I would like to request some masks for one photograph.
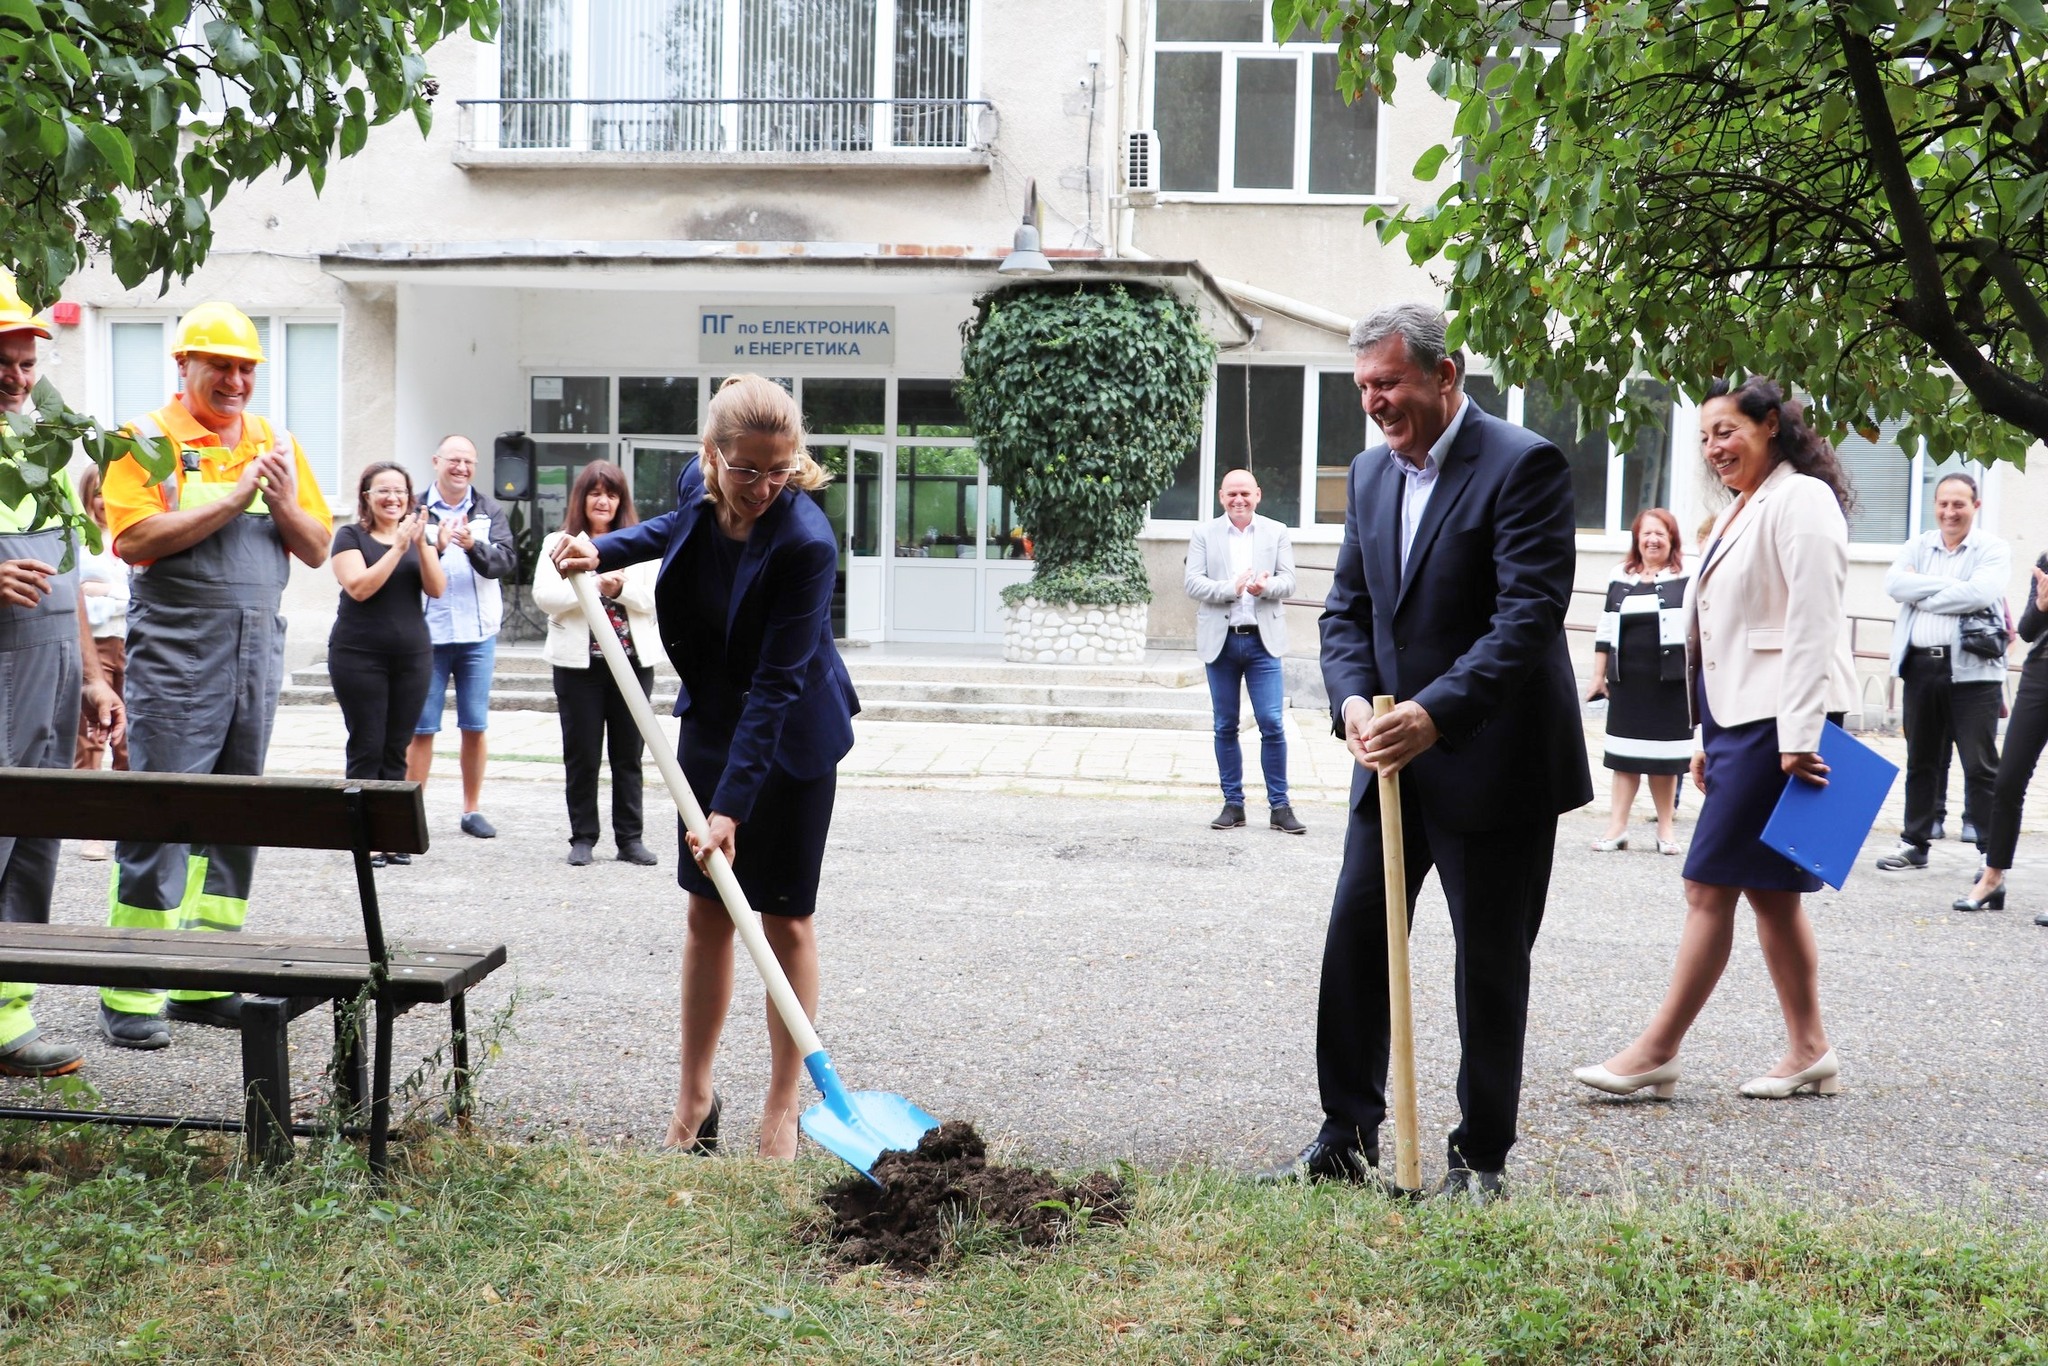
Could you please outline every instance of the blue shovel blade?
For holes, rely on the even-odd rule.
[[[872,1168],[883,1152],[893,1150],[914,1151],[924,1134],[938,1127],[938,1120],[901,1095],[879,1091],[841,1092],[849,1107],[841,1114],[824,1100],[810,1107],[801,1118],[802,1129],[817,1143],[872,1179]]]
[[[924,1134],[938,1127],[938,1120],[899,1094],[874,1091],[847,1092],[826,1052],[822,1048],[804,1058],[805,1066],[824,1099],[804,1112],[800,1126],[812,1139],[874,1181],[872,1169],[882,1152],[893,1150],[914,1151]]]

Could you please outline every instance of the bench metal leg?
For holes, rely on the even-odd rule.
[[[268,1167],[290,1161],[294,1151],[291,1108],[287,1027],[291,1014],[288,999],[268,996],[245,996],[241,1012],[245,1102],[245,1130],[248,1153],[253,1162]]]
[[[466,996],[458,993],[450,1000],[451,1046],[453,1070],[453,1094],[451,1100],[451,1113],[459,1128],[467,1132],[473,1103],[468,1033],[466,1019]]]
[[[371,1104],[370,1162],[373,1173],[380,1177],[385,1173],[388,1161],[387,1151],[390,1121],[391,1058],[395,1012],[392,1002],[386,997],[376,1002],[376,1037],[373,1062],[374,1074]]]
[[[369,1055],[363,1043],[365,1004],[338,998],[333,1002],[335,1043],[333,1087],[335,1107],[344,1124],[360,1124],[370,1096]]]

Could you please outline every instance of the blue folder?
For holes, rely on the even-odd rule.
[[[1826,722],[1818,753],[1829,769],[1827,787],[1819,787],[1790,776],[1761,837],[1765,845],[1837,890],[1842,887],[1900,770],[1895,765],[1833,723]]]

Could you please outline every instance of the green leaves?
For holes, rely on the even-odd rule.
[[[68,525],[74,538],[96,548],[101,544],[98,527],[72,502],[68,481],[59,477],[79,449],[101,470],[123,455],[134,455],[153,475],[152,483],[169,474],[176,461],[175,447],[167,440],[145,440],[101,427],[92,417],[70,410],[59,390],[45,377],[34,386],[28,411],[7,413],[0,425],[0,503],[11,505],[33,498],[31,526]]]
[[[963,327],[961,401],[992,479],[1009,491],[1035,544],[1034,579],[1018,590],[1046,599],[1105,604],[1149,600],[1148,580],[1135,541],[1147,504],[1168,485],[1179,462],[1200,440],[1202,406],[1210,382],[1215,351],[1193,308],[1150,286],[1044,283],[1004,289],[979,299],[977,316]]]
[[[1574,4],[1577,28],[1558,27],[1544,3],[1426,4],[1414,0],[1296,0],[1309,21],[1343,15],[1345,78],[1379,78],[1392,51],[1428,62],[1432,86],[1455,103],[1454,146],[1425,153],[1414,172],[1429,181],[1457,151],[1471,172],[1428,199],[1364,218],[1446,286],[1455,324],[1504,381],[1572,393],[1585,411],[1628,412],[1630,376],[1665,380],[1696,396],[1714,373],[1764,371],[1807,391],[1835,430],[1882,420],[1907,421],[1932,451],[2017,461],[2048,424],[2048,17],[2040,0],[1839,0],[1833,4]],[[1841,25],[1869,44],[1875,79],[1860,99]],[[1905,176],[1888,185],[1876,173],[1886,147]]]
[[[276,168],[308,175],[317,188],[331,159],[361,150],[372,127],[409,112],[424,130],[432,119],[425,50],[449,32],[465,30],[487,40],[499,20],[498,0],[451,0],[423,7],[401,0],[314,4],[301,0],[225,0],[195,12],[187,0],[51,0],[0,0],[0,240],[24,294],[38,306],[53,301],[63,280],[95,251],[108,254],[115,276],[131,286],[155,275],[167,281],[191,274],[211,246],[210,210],[231,189]]]

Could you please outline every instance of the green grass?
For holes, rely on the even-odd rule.
[[[309,1152],[286,1177],[245,1179],[217,1143],[151,1135],[56,1137],[33,1131],[0,1148],[0,1359],[9,1362],[638,1362],[701,1361],[1219,1362],[1326,1361],[2018,1362],[2048,1359],[2048,1236],[1983,1218],[1792,1212],[1747,1195],[1662,1202],[1521,1195],[1501,1207],[1400,1208],[1350,1189],[1263,1189],[1210,1170],[1131,1174],[1136,1210],[1129,1226],[1088,1225],[1053,1250],[1026,1253],[968,1227],[957,1264],[924,1280],[836,1267],[815,1240],[819,1190],[843,1171],[824,1158],[789,1166],[445,1137],[408,1146],[405,1171],[382,1193],[367,1184],[353,1151]]]

